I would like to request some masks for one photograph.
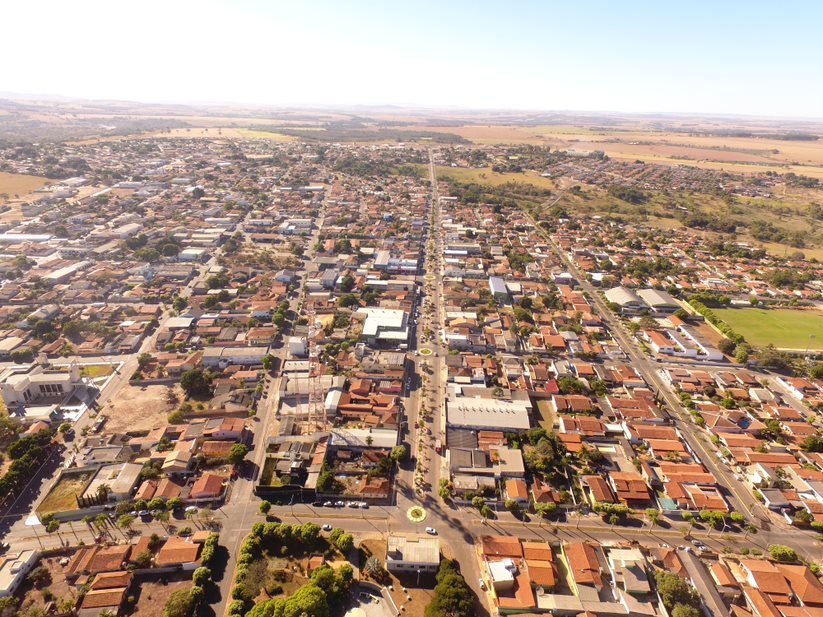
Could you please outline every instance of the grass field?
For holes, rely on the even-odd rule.
[[[49,178],[19,174],[15,174],[0,172],[0,203],[17,195],[21,196],[26,195],[52,182]]]
[[[815,309],[810,310],[778,309],[769,310],[750,308],[728,308],[726,309],[713,309],[714,313],[740,334],[751,344],[757,346],[764,346],[771,344],[780,349],[804,350],[807,348],[815,350],[823,350],[823,313]],[[809,339],[812,334],[815,338]]]
[[[64,474],[37,508],[38,514],[42,514],[74,510],[78,507],[77,505],[76,496],[81,494],[85,490],[94,474],[93,470],[84,472],[76,472]]]
[[[438,166],[437,173],[439,178],[449,178],[461,182],[467,183],[471,182],[485,185],[496,186],[510,182],[517,182],[531,184],[538,187],[553,190],[558,187],[551,179],[543,177],[533,172],[519,173],[497,173],[488,168],[458,168]]]
[[[114,368],[110,365],[89,365],[81,367],[81,376],[95,379],[93,378],[105,377],[110,375],[114,372]]]

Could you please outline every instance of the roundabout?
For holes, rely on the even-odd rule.
[[[427,513],[425,509],[419,506],[415,506],[408,509],[407,513],[407,517],[411,522],[418,523],[422,522],[426,519]]]

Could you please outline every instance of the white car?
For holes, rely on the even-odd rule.
[[[435,528],[431,527],[426,527],[425,529],[426,533],[427,533],[431,535],[437,535],[437,532]]]
[[[479,585],[481,590],[486,590],[486,586],[485,581],[481,578],[478,579]]]
[[[185,508],[185,512],[190,512],[194,513],[198,511],[198,508],[195,506],[189,506]]]
[[[322,530],[328,532],[332,530],[332,526],[329,524],[325,524],[322,526]]]

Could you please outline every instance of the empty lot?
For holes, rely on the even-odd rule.
[[[167,417],[179,404],[183,399],[183,393],[179,385],[174,385],[171,389],[175,399],[169,397],[170,389],[168,385],[150,385],[146,386],[132,385],[126,385],[105,408],[104,413],[108,418],[105,428],[106,432],[123,433],[129,431],[143,431],[164,426],[167,422]]]

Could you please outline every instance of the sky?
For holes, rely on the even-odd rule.
[[[0,92],[153,102],[240,103],[258,105],[386,105],[490,109],[700,113],[809,117],[823,117],[823,2],[737,0],[691,1],[505,1],[211,0],[74,0],[33,0],[7,3],[0,12],[6,25],[0,41]]]

